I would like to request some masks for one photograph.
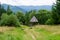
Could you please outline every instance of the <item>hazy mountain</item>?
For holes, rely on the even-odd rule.
[[[21,8],[27,11],[34,10],[38,10],[42,9],[51,10],[52,6],[47,5],[43,5],[41,6],[19,6],[19,8]]]
[[[25,10],[17,6],[15,6],[9,5],[11,10],[14,12],[20,11],[25,12],[27,12]],[[3,5],[6,10],[8,6],[7,4],[6,4],[2,4],[2,7]]]
[[[15,12],[20,11],[24,12],[32,10],[38,10],[42,9],[51,10],[52,6],[48,5],[36,6],[15,6],[9,5],[12,11]],[[3,5],[6,10],[8,5],[6,4],[5,4],[1,4]]]

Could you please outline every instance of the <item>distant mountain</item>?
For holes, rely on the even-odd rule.
[[[21,8],[27,11],[34,10],[38,10],[42,9],[51,10],[52,6],[48,5],[43,5],[41,6],[19,6],[19,8]]]
[[[52,6],[48,5],[36,6],[15,6],[9,5],[12,11],[15,12],[20,11],[24,12],[32,10],[38,10],[42,9],[51,10]],[[5,4],[1,4],[3,5],[6,10],[8,5],[6,4]]]
[[[11,10],[14,12],[20,11],[25,12],[27,12],[25,10],[17,6],[15,6],[9,5]],[[7,9],[8,5],[6,4],[2,4],[3,7],[4,5],[4,9],[8,10]]]

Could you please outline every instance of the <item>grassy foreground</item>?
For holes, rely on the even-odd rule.
[[[56,26],[57,25],[53,26],[43,25],[36,25],[35,27],[34,25],[32,29],[30,29],[30,28],[26,26],[22,26],[23,29],[22,30],[19,26],[18,28],[12,27],[0,27],[0,40],[60,40],[60,25]]]

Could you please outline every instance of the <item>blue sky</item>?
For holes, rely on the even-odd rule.
[[[22,5],[28,6],[32,5],[35,6],[46,5],[53,5],[51,4],[55,3],[56,0],[0,0],[1,4],[7,4],[19,6]]]

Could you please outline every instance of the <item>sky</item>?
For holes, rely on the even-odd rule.
[[[34,6],[47,5],[53,5],[51,4],[55,3],[56,0],[0,0],[0,3],[3,4],[7,4],[15,6],[21,6],[19,5],[29,6],[32,5],[30,6]]]

